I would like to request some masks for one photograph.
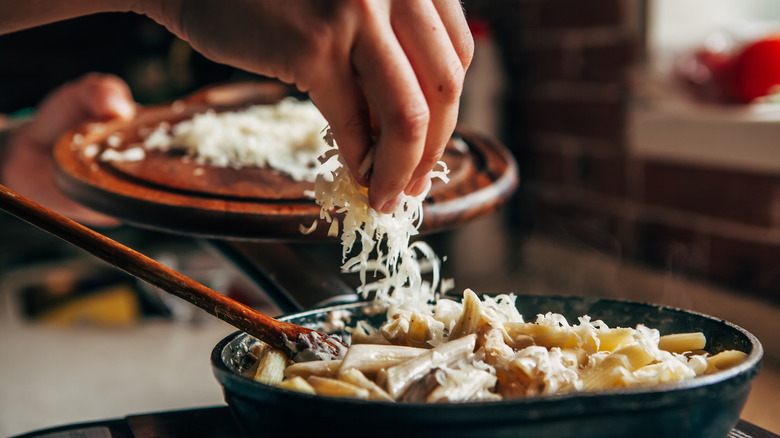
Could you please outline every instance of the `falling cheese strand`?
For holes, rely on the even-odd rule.
[[[334,148],[324,153],[320,159],[322,166],[316,179],[313,196],[321,207],[320,218],[331,224],[329,236],[341,225],[342,261],[342,272],[359,273],[361,286],[357,290],[366,299],[373,293],[376,301],[385,304],[390,308],[420,308],[433,302],[441,291],[440,261],[430,246],[420,241],[410,244],[411,238],[419,234],[419,228],[423,219],[423,201],[428,193],[417,196],[402,195],[402,202],[392,214],[382,214],[370,207],[368,200],[368,190],[357,182],[344,163],[338,149]],[[441,170],[433,171],[433,176],[447,182],[448,168],[440,161]],[[423,272],[426,267],[430,269],[432,276],[430,281],[423,280]],[[334,214],[344,215],[339,225]],[[376,280],[369,282],[368,275],[370,271]],[[328,131],[326,141],[333,142]]]

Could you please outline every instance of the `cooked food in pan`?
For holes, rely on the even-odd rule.
[[[515,305],[515,298],[512,294],[480,298],[472,290],[466,290],[461,301],[440,298],[448,284],[439,280],[439,260],[430,248],[419,241],[409,244],[422,218],[422,197],[407,197],[394,215],[382,215],[369,208],[365,189],[356,183],[333,150],[324,157],[324,170],[315,183],[315,198],[322,207],[322,218],[331,223],[331,234],[339,234],[339,223],[329,212],[345,213],[340,229],[344,253],[344,271],[360,273],[363,286],[358,290],[367,297],[374,296],[374,312],[386,312],[386,321],[379,328],[360,321],[349,332],[351,346],[343,359],[297,362],[272,348],[258,344],[253,353],[258,359],[245,375],[258,381],[290,390],[319,395],[396,402],[456,402],[485,401],[666,383],[691,379],[736,365],[746,357],[744,352],[729,350],[711,356],[704,351],[707,340],[702,332],[662,334],[657,330],[643,325],[632,327],[609,327],[607,322],[581,315],[576,323],[570,323],[562,314],[549,313],[536,315],[535,321],[525,321]],[[368,272],[380,273],[380,278],[371,283],[366,282]],[[362,247],[357,256],[348,257],[358,240]],[[423,281],[423,272],[431,271],[432,280]],[[446,168],[437,175],[446,179]]]
[[[466,290],[462,302],[442,298],[426,309],[400,310],[378,329],[360,322],[351,332],[352,345],[342,360],[294,362],[275,349],[258,344],[252,353],[258,359],[245,375],[258,381],[290,390],[330,397],[345,397],[393,402],[455,402],[486,401],[584,391],[591,391],[683,381],[729,368],[741,362],[747,356],[742,351],[728,350],[711,356],[704,351],[707,340],[702,332],[660,335],[659,331],[641,324],[633,328],[608,326],[604,321],[593,321],[586,315],[571,323],[558,313],[538,314],[533,322],[526,322],[517,310],[512,295],[479,298],[473,291]]]

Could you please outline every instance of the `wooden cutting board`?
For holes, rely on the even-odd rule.
[[[319,206],[303,192],[314,188],[312,183],[296,181],[275,169],[250,167],[236,168],[202,165],[180,154],[147,150],[142,161],[100,161],[94,153],[96,145],[102,151],[111,141],[119,151],[138,146],[146,134],[163,122],[173,125],[208,110],[219,112],[239,110],[252,105],[275,103],[288,94],[289,89],[277,82],[244,82],[214,86],[200,91],[187,98],[165,105],[142,107],[134,120],[87,123],[62,136],[55,146],[56,180],[61,189],[73,199],[100,212],[138,226],[192,236],[246,240],[326,240],[327,225],[319,226],[317,232],[304,236],[299,231],[299,225],[309,226],[319,218]],[[424,221],[420,231],[431,232],[454,227],[495,210],[509,198],[518,185],[517,165],[508,150],[496,140],[470,132],[456,131],[442,158],[451,171],[448,185],[436,180],[424,205]]]

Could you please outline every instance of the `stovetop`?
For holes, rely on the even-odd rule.
[[[123,419],[118,419],[65,426],[33,432],[15,437],[16,438],[190,438],[197,437],[208,438],[239,437],[244,436],[232,416],[227,406],[218,406],[196,409],[154,413],[129,416]],[[728,434],[727,438],[780,438],[779,436],[741,419],[734,429]]]

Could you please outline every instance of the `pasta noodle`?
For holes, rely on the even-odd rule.
[[[705,347],[706,339],[703,333],[680,333],[676,334],[672,334],[660,337],[658,346],[660,349],[674,353],[683,353],[692,351],[701,350]]]

